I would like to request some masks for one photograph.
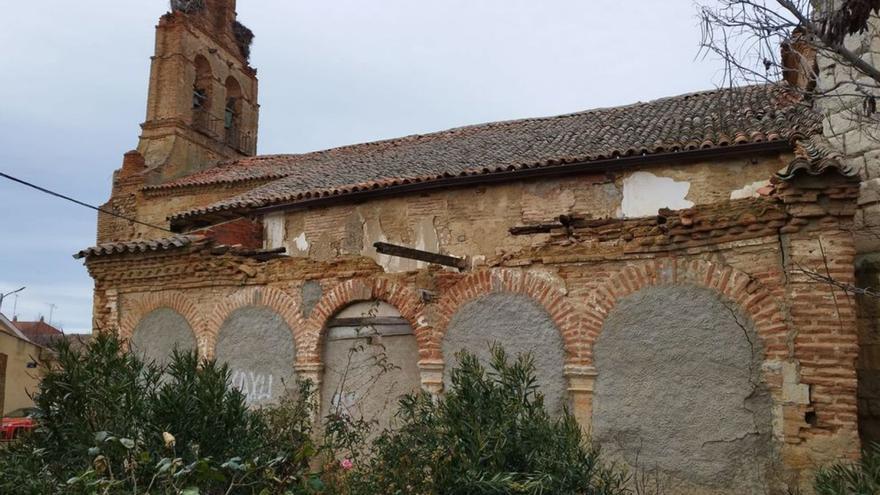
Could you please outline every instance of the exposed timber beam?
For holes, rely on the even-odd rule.
[[[439,254],[383,242],[377,242],[373,245],[379,253],[392,256],[410,259],[457,268],[463,271],[467,266],[467,261],[462,258]]]

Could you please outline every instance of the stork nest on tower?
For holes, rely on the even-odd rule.
[[[192,13],[203,9],[205,5],[203,0],[171,0],[171,6],[173,10],[181,11],[187,13]]]
[[[237,21],[233,22],[233,33],[237,44],[245,60],[249,60],[253,40],[255,36],[252,30],[251,30],[244,25]]]

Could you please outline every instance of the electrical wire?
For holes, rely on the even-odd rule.
[[[44,193],[76,204],[84,207],[138,224],[174,234],[174,232],[169,229],[140,221],[112,211],[83,202],[73,198],[48,189],[18,178],[12,176],[0,171],[0,176],[9,180],[23,185]]]

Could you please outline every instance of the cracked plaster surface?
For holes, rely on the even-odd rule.
[[[594,349],[597,377],[594,402],[593,437],[613,455],[621,458],[632,467],[647,469],[658,468],[677,493],[762,493],[767,486],[768,469],[775,461],[773,453],[771,399],[761,383],[761,344],[750,321],[737,308],[708,289],[687,285],[647,288],[622,300],[608,318]]]

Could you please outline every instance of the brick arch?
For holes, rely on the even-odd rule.
[[[234,311],[247,306],[263,306],[272,310],[281,316],[293,334],[296,354],[298,354],[303,342],[305,323],[301,315],[299,304],[290,296],[278,289],[270,287],[251,287],[239,291],[225,298],[216,304],[206,322],[207,356],[213,357],[217,336],[224,322]]]
[[[452,287],[439,301],[440,313],[437,340],[442,343],[453,315],[465,304],[479,297],[499,292],[506,292],[526,295],[541,305],[548,313],[561,335],[566,356],[566,364],[586,364],[587,349],[583,344],[581,325],[582,319],[580,314],[566,299],[566,293],[553,285],[544,277],[536,273],[510,269],[496,269],[469,274]]]
[[[433,331],[426,321],[424,314],[425,307],[416,291],[394,283],[386,279],[361,278],[348,280],[340,283],[324,294],[313,310],[306,325],[308,338],[308,343],[303,346],[303,353],[297,355],[300,363],[317,363],[321,361],[320,350],[327,323],[338,312],[353,303],[374,300],[379,300],[394,306],[411,325],[418,345],[420,360],[431,359],[439,357],[439,347],[433,338]]]
[[[758,335],[763,341],[766,360],[784,360],[789,356],[786,342],[788,330],[782,310],[768,290],[756,279],[730,266],[718,264],[704,260],[689,260],[672,258],[628,266],[606,281],[593,292],[593,300],[589,301],[585,311],[584,334],[589,351],[587,364],[592,365],[592,348],[600,334],[606,318],[614,308],[619,300],[644,288],[655,286],[682,284],[691,284],[712,289],[736,304],[752,320]]]
[[[120,322],[118,335],[124,342],[124,346],[127,347],[135,329],[142,319],[155,310],[163,308],[171,309],[181,315],[188,323],[197,343],[200,355],[204,355],[206,349],[203,346],[204,320],[193,301],[181,292],[171,291],[153,292],[132,298],[130,307],[124,313]]]

